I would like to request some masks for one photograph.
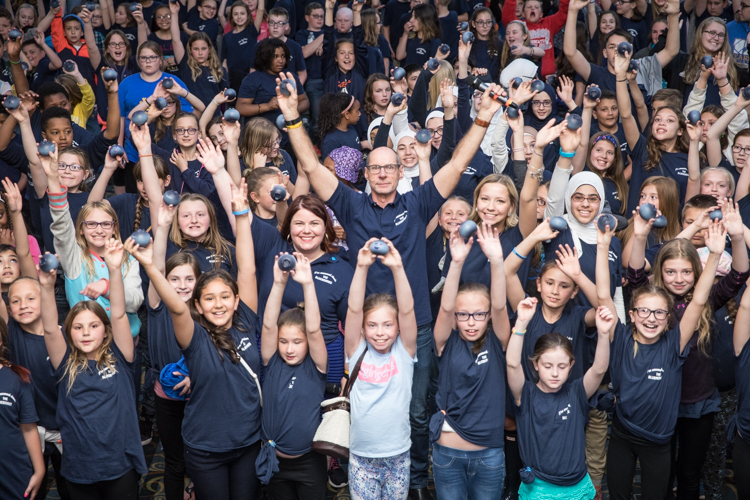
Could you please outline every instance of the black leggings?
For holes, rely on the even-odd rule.
[[[260,440],[244,448],[223,452],[210,452],[193,448],[185,444],[185,461],[189,475],[194,484],[197,498],[201,500],[255,500],[259,489],[255,465],[260,449]]]
[[[45,470],[48,470],[50,462],[52,463],[56,489],[61,500],[70,500],[71,498],[68,492],[65,479],[60,475],[61,463],[61,455],[56,446],[52,443],[46,443],[44,456],[45,466]],[[48,471],[36,496],[36,500],[45,500],[49,491]]]
[[[327,477],[326,473],[327,465],[326,457],[314,451],[311,451],[301,456],[293,459],[279,457],[279,472],[274,474],[266,489],[269,500],[325,500],[327,488]]]
[[[611,465],[607,470],[607,482],[609,490],[610,500],[628,500],[632,499],[633,480],[635,475],[636,461],[640,461],[641,475],[641,499],[646,500],[663,500],[667,491],[671,460],[671,447],[670,442],[662,444],[648,443],[624,429],[617,427],[614,422],[611,429],[607,458],[607,464]]]
[[[155,402],[157,431],[164,450],[165,460],[164,483],[166,500],[183,500],[184,479],[186,472],[184,453],[184,445],[181,431],[186,401],[169,400],[156,396]]]
[[[713,420],[715,413],[709,413],[697,418],[688,418],[682,417],[678,418],[675,433],[672,439],[672,468],[669,485],[673,484],[675,475],[677,479],[677,500],[698,500],[700,495],[700,485],[703,465],[709,447],[713,426]],[[670,490],[667,498],[671,498],[672,493]]]
[[[737,499],[746,499],[750,498],[750,474],[747,473],[750,471],[750,445],[740,435],[738,431],[734,437],[733,460],[733,466],[735,483],[737,490]]]
[[[102,481],[92,484],[80,484],[67,481],[68,490],[72,498],[76,500],[137,500],[139,492],[139,484],[140,476],[135,470],[131,470],[124,475],[116,479],[107,481]]]

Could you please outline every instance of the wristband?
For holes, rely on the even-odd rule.
[[[287,128],[299,124],[297,123],[302,123],[302,118],[298,116],[296,119],[289,120],[285,120],[285,124]]]
[[[518,148],[512,148],[512,152],[520,152],[525,150],[525,148],[524,147],[520,147]]]
[[[627,79],[617,80],[616,78],[616,82],[627,82]]]
[[[519,253],[518,252],[515,247],[514,247],[512,251],[515,255],[523,260],[526,260],[528,256],[524,256]]]
[[[566,152],[562,150],[562,147],[560,147],[559,150],[559,155],[564,158],[573,158],[575,155],[575,151],[571,152]]]
[[[302,122],[300,120],[299,122],[293,125],[288,125],[286,126],[287,130],[289,130],[298,128],[302,126]]]
[[[248,208],[245,209],[237,212],[234,211],[232,212],[234,216],[240,216],[249,213],[250,209]]]
[[[107,287],[104,293],[102,293],[102,296],[104,296],[108,295],[110,287],[110,283],[108,279],[102,277],[100,281],[104,281],[106,283]]]
[[[720,89],[730,85],[730,83],[728,80],[727,83],[723,85],[719,86]]]
[[[152,154],[138,154],[139,158],[147,157],[151,157],[154,155]]]
[[[16,65],[21,64],[21,60],[19,58],[19,61],[15,62],[16,61],[9,60],[11,64],[15,64]]]
[[[478,118],[475,118],[474,123],[475,124],[478,126],[485,128],[488,128],[490,125],[490,121],[482,120]]]
[[[522,336],[525,335],[526,331],[526,330],[521,331],[517,331],[514,327],[512,331],[516,335]]]

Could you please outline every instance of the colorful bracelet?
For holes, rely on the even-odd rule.
[[[526,330],[521,331],[517,331],[514,327],[512,331],[516,335],[522,336],[525,335],[526,331]]]
[[[301,120],[293,125],[286,125],[287,130],[295,129],[301,127],[303,123],[302,122]]]
[[[517,252],[516,247],[514,247],[512,251],[515,255],[523,260],[525,260],[529,257],[528,256],[524,256]]]
[[[232,211],[234,212],[232,212],[234,216],[239,216],[244,215],[249,213],[250,209],[248,208],[245,209],[238,212]]]
[[[485,128],[488,128],[490,125],[490,121],[482,120],[478,118],[475,118],[474,123],[475,124],[478,126]]]
[[[562,150],[562,147],[560,147],[559,150],[559,155],[564,158],[573,158],[575,155],[575,151],[571,152],[566,152]]]

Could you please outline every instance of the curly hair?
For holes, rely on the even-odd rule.
[[[275,56],[275,51],[279,48],[283,49],[285,55],[287,66],[290,58],[290,52],[288,47],[282,40],[274,38],[266,38],[257,45],[257,49],[254,64],[256,71],[265,72],[269,72],[272,66],[272,62]]]
[[[348,94],[336,93],[327,93],[321,98],[320,105],[320,110],[318,122],[319,137],[323,138],[327,135],[334,131],[342,120],[342,113],[349,107],[352,102],[352,96]]]
[[[676,136],[675,151],[687,153],[689,149],[689,136],[687,130],[685,118],[681,110],[672,106],[667,105],[655,110],[652,117],[651,126],[653,130],[653,121],[655,117],[664,110],[674,113],[679,123],[679,129],[682,133]],[[661,157],[663,152],[661,143],[652,133],[647,142],[647,146],[648,160],[645,166],[645,171],[650,172],[658,168],[661,161]]]

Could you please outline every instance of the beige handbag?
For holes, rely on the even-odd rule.
[[[313,439],[312,449],[322,454],[340,459],[349,459],[350,417],[350,405],[349,396],[354,382],[357,378],[363,359],[367,351],[367,346],[350,375],[343,392],[343,396],[325,400],[321,403],[322,419]]]

